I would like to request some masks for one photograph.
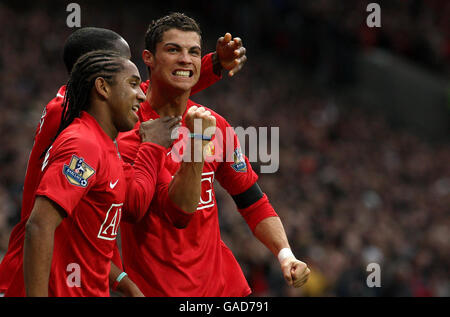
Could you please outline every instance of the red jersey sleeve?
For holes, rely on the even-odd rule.
[[[248,207],[244,208],[239,208],[238,210],[247,223],[253,234],[257,225],[264,219],[271,217],[278,217],[278,215],[270,203],[268,198],[266,194],[262,194],[264,195],[257,201]]]
[[[40,120],[36,130],[35,136],[35,144],[37,143],[41,144],[41,143],[45,144],[45,148],[41,149],[44,151],[48,145],[55,136],[60,124],[61,120],[62,109],[62,104],[64,97],[58,94],[53,100],[46,105],[44,109]]]
[[[184,228],[187,226],[194,214],[195,213],[188,213],[183,210],[174,204],[170,199],[168,191],[172,177],[168,170],[164,167],[162,170],[156,187],[155,198],[152,203],[152,210],[164,213],[162,216],[166,218],[171,224],[177,228]]]
[[[95,182],[97,176],[96,172],[101,159],[99,156],[100,151],[96,150],[98,145],[86,138],[72,137],[62,137],[57,139],[52,147],[47,151],[41,170],[44,173],[35,195],[45,196],[56,203],[65,210],[67,214],[71,215],[75,207],[81,199],[89,190]]]
[[[118,138],[117,136],[117,141],[119,152],[122,158],[125,163],[134,164],[134,162],[137,157],[141,142],[139,131],[139,122],[134,129],[130,131],[119,133]]]
[[[217,120],[217,126],[220,130],[222,134],[222,140],[223,144],[222,148],[223,162],[221,162],[216,172],[216,177],[219,182],[228,192],[231,196],[239,194],[245,191],[253,185],[257,181],[258,177],[256,173],[254,172],[248,159],[242,152],[239,140],[233,129],[224,118],[218,115],[215,115]]]
[[[171,175],[167,169],[163,167],[158,174],[155,190],[151,204],[153,206],[152,211],[164,213],[164,216],[175,226],[180,228],[186,226],[192,216],[192,214],[187,213],[173,204],[168,195],[168,191],[169,185],[172,179]],[[131,131],[119,134],[119,136],[117,140],[120,153],[124,162],[131,164],[135,164],[135,160],[137,159],[139,152],[140,135],[138,129],[136,129]],[[145,215],[145,212],[137,217],[130,218],[128,217],[124,217],[124,221],[131,222],[136,222]],[[129,198],[127,192],[127,200],[130,199],[132,200],[136,198]],[[163,166],[164,164],[163,158],[161,159]],[[166,155],[164,151],[164,160]],[[131,173],[129,177],[133,177]]]
[[[223,77],[220,75],[215,74],[213,70],[213,66],[212,57],[213,53],[209,53],[202,58],[201,71],[201,72],[199,80],[196,85],[192,88],[191,92],[191,96],[209,87],[218,81]]]
[[[255,187],[259,188],[256,183],[258,179],[258,175],[254,172],[248,159],[242,152],[238,137],[225,119],[216,116],[220,121],[221,130],[223,135],[224,162],[221,163],[216,173],[216,178],[222,186],[234,198],[239,195],[245,195],[248,190]],[[238,206],[238,210],[247,223],[253,233],[259,221],[269,217],[277,217],[277,214],[271,205],[266,195],[261,192],[260,198],[250,205],[242,208]],[[231,150],[234,153],[226,153]],[[233,147],[228,143],[232,142]]]
[[[147,211],[154,194],[158,175],[165,161],[165,148],[156,144],[146,142],[141,144],[134,165],[124,163],[124,170],[127,183],[127,192],[126,192],[124,220],[131,222],[136,222],[140,220]]]

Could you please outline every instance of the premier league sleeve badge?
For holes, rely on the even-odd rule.
[[[70,184],[81,187],[87,187],[88,183],[88,179],[95,173],[95,170],[85,162],[83,158],[80,158],[75,155],[73,155],[69,164],[69,165],[64,164],[63,169],[63,173]]]

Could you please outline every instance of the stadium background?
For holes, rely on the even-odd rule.
[[[450,87],[450,2],[443,0],[413,1],[377,1],[381,7],[381,28],[368,28],[365,23],[367,1],[309,1],[269,0],[244,2],[218,1],[167,1],[161,2],[76,1],[81,7],[81,25],[112,28],[127,40],[132,50],[132,58],[145,79],[148,74],[140,58],[145,30],[151,20],[171,11],[185,12],[199,21],[203,31],[204,53],[214,50],[217,38],[227,32],[242,38],[247,51],[248,61],[243,70],[231,79],[227,77],[192,99],[218,111],[235,127],[280,126],[280,170],[274,174],[260,174],[260,184],[283,221],[295,254],[311,266],[313,275],[307,285],[299,290],[288,288],[282,279],[277,261],[251,234],[245,223],[236,211],[231,198],[219,188],[217,194],[223,239],[235,254],[257,296],[450,296],[450,150],[449,141]],[[72,30],[66,26],[68,1],[1,1],[0,9],[0,259],[6,249],[10,231],[20,216],[21,194],[28,156],[42,108],[68,79],[61,57],[63,43]],[[370,288],[366,286],[367,263],[379,263],[381,268],[381,288]]]

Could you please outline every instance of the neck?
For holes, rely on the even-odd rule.
[[[118,134],[118,131],[114,125],[112,120],[110,114],[106,112],[110,109],[105,105],[99,105],[93,104],[87,112],[95,119],[105,133],[113,140],[115,140]]]
[[[151,83],[151,89],[148,90],[147,95],[147,100],[160,117],[169,116],[182,116],[186,110],[188,101],[190,94],[190,90],[184,91],[166,89],[159,87],[157,83]]]

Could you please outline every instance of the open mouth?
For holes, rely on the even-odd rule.
[[[138,105],[133,105],[132,108],[133,113],[134,112],[138,112],[138,111],[140,107],[139,103]]]
[[[193,71],[189,70],[174,70],[176,71],[172,72],[172,75],[179,77],[188,78],[193,76]]]

